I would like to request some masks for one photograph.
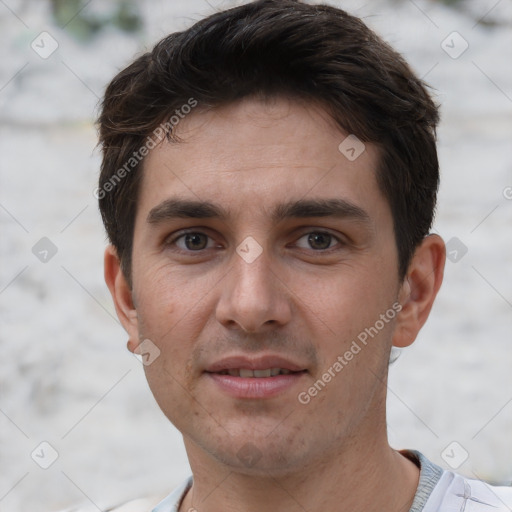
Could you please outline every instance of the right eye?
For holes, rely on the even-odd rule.
[[[200,232],[193,231],[189,231],[181,234],[166,242],[166,245],[173,245],[177,246],[180,250],[188,252],[198,252],[203,250],[209,248],[213,247],[213,240],[211,240],[209,236],[204,233]],[[208,243],[209,239],[211,242],[208,247]]]

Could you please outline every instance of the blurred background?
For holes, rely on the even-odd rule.
[[[142,495],[166,496],[190,472],[180,435],[159,411],[148,389],[140,361],[126,350],[127,338],[116,317],[101,271],[105,238],[94,195],[100,162],[94,121],[104,88],[114,74],[168,33],[185,28],[214,11],[236,5],[235,1],[197,0],[0,0],[0,36],[3,57],[0,61],[0,351],[0,510],[8,512],[65,510],[79,504],[90,510],[103,509]],[[405,56],[419,75],[431,85],[443,111],[439,139],[442,179],[435,229],[448,243],[448,259],[444,283],[429,320],[415,344],[404,351],[390,369],[388,433],[393,447],[418,449],[438,464],[474,478],[509,485],[512,479],[512,6],[511,0],[432,1],[418,0],[336,1],[331,3],[359,16]]]

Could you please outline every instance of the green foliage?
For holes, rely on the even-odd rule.
[[[463,0],[438,0],[439,2],[449,6],[452,7],[457,7],[462,4]]]
[[[119,0],[111,2],[112,8],[104,15],[100,15],[90,12],[88,0],[51,0],[53,16],[58,25],[67,30],[76,38],[82,41],[88,40],[92,38],[103,29],[108,26],[114,26],[125,32],[137,32],[142,26],[142,21],[136,5],[133,0]]]

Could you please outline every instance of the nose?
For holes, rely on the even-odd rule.
[[[278,277],[270,259],[265,250],[255,261],[245,260],[237,253],[233,254],[230,270],[221,282],[222,292],[216,310],[216,316],[218,321],[227,328],[238,328],[247,333],[264,332],[286,324],[291,320],[291,314],[290,297],[286,287]]]

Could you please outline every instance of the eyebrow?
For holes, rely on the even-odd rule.
[[[271,218],[274,224],[286,219],[293,218],[325,217],[344,218],[371,225],[372,221],[368,213],[360,207],[344,199],[338,198],[331,199],[302,199],[278,204],[271,211]],[[194,218],[198,219],[215,218],[225,221],[230,217],[230,212],[222,206],[208,201],[190,200],[178,198],[170,198],[151,209],[147,217],[147,222],[151,224],[157,224],[177,218]]]

